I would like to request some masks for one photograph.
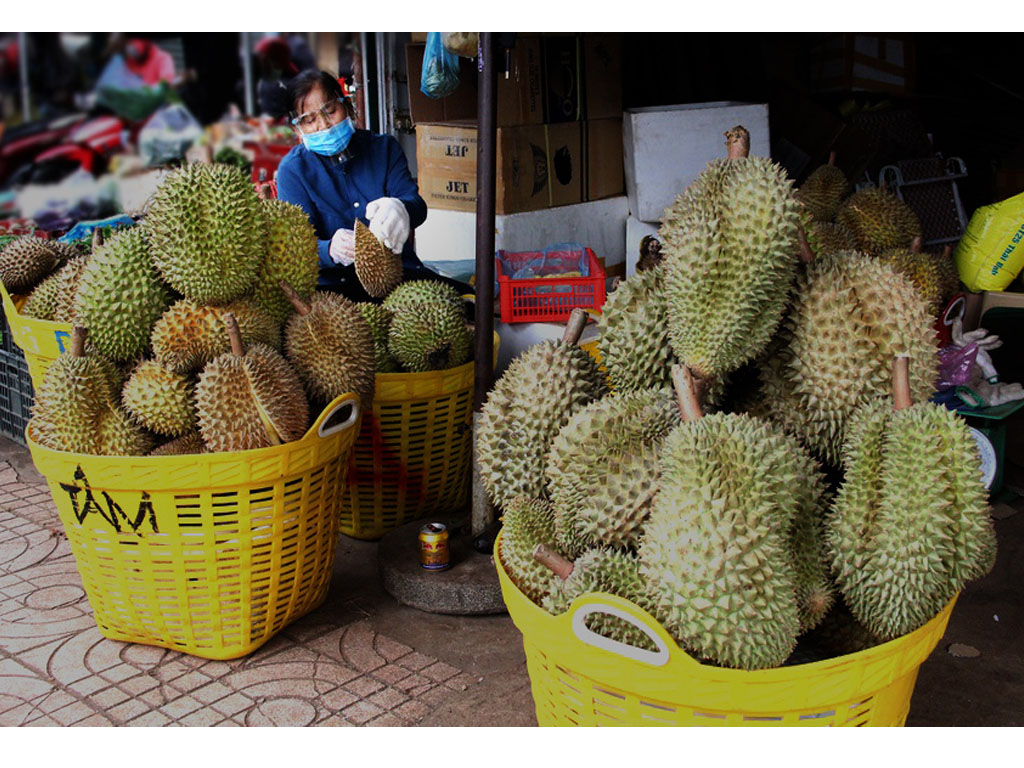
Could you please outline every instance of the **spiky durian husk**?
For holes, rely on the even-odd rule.
[[[502,507],[517,496],[544,497],[546,484],[545,465],[551,442],[576,411],[607,393],[605,378],[590,355],[579,347],[561,342],[545,341],[531,347],[514,359],[489,393],[481,414],[476,441],[477,457],[484,485],[492,501]]]
[[[150,244],[145,233],[137,227],[118,232],[93,253],[79,278],[74,305],[75,321],[89,328],[89,338],[100,353],[116,361],[127,360],[145,353],[149,348],[150,337],[155,323],[171,303],[171,294],[160,280],[153,264]]]
[[[375,387],[373,335],[357,305],[339,294],[315,292],[310,301],[310,311],[306,316],[295,312],[286,324],[284,344],[286,355],[295,367],[312,401],[319,405],[325,405],[339,395],[352,391],[359,396],[361,408],[366,412],[371,408]]]
[[[853,418],[844,450],[845,477],[827,521],[827,540],[838,584],[851,611],[864,626],[883,639],[891,639],[915,630],[936,615],[966,582],[986,574],[994,564],[996,541],[975,443],[966,425],[955,413],[932,403],[919,403],[894,413],[891,402],[882,400],[864,405]]]
[[[280,287],[280,280],[284,280],[304,299],[308,299],[316,289],[319,267],[316,234],[305,212],[301,207],[276,199],[260,201],[263,215],[267,224],[267,243],[266,254],[257,274],[252,290],[252,300],[280,323],[284,323],[294,309]]]
[[[72,260],[79,258],[87,253],[87,249],[75,243],[70,243],[59,240],[48,241],[50,247],[54,252],[57,262],[57,268],[62,267]]]
[[[77,453],[94,454],[98,453],[97,426],[106,414],[109,402],[115,402],[119,393],[119,378],[113,365],[101,356],[92,353],[78,358],[64,352],[52,362],[35,392],[30,431],[39,444],[52,449]]]
[[[639,552],[642,575],[647,578],[657,617],[682,646],[721,665],[753,670],[781,665],[794,648],[800,624],[791,533],[799,509],[802,486],[814,482],[809,457],[767,423],[741,414],[712,414],[679,426],[665,439],[660,490],[645,528]]]
[[[465,321],[462,307],[446,302],[424,302],[420,303],[407,303],[396,309],[388,333],[388,349],[404,369],[413,372],[450,369],[463,364],[471,358],[473,338]]]
[[[397,372],[401,371],[401,366],[388,349],[388,334],[393,316],[393,312],[383,306],[367,302],[360,302],[358,307],[369,327],[374,340],[374,365],[376,373],[386,373]]]
[[[781,167],[764,157],[713,161],[666,212],[659,234],[665,265],[664,289],[669,315],[670,342],[678,358],[699,376],[710,380],[731,372],[763,350],[779,324],[797,262],[800,205],[793,197],[792,184]]]
[[[657,486],[662,443],[669,431],[681,421],[672,390],[663,388],[609,395],[578,410],[554,438],[546,461],[547,489],[555,510],[556,542],[568,557],[573,558],[585,549],[596,547],[634,548],[637,544]]]
[[[155,192],[142,226],[150,232],[153,249],[153,260],[162,277],[179,293],[199,304],[224,304],[243,295],[252,285],[264,260],[267,246],[266,225],[258,197],[250,180],[238,169],[223,165],[193,163],[182,167],[168,175]]]
[[[199,454],[208,452],[201,435],[197,432],[191,432],[163,444],[155,448],[150,452],[149,456],[173,456]]]
[[[355,235],[355,243],[354,264],[357,277],[365,290],[371,297],[380,298],[388,295],[402,281],[402,266],[401,255],[395,253],[378,241],[375,235],[360,221],[356,220],[354,229]]]
[[[798,277],[791,308],[772,346],[773,354],[764,356],[761,363],[762,397],[773,420],[798,438],[828,463],[838,467],[848,419],[859,405],[890,394],[892,361],[897,353],[910,353],[911,398],[922,402],[931,396],[937,370],[937,344],[930,317],[913,284],[884,263],[860,253],[841,253],[816,259]]]
[[[811,249],[816,256],[823,256],[840,252],[857,250],[856,241],[852,234],[841,225],[833,222],[813,222],[806,231],[808,242]]]
[[[835,166],[825,164],[815,169],[795,191],[794,195],[808,210],[816,222],[825,223],[833,220],[841,203],[850,193],[850,184],[844,172]]]
[[[75,323],[75,304],[78,287],[83,273],[92,255],[85,255],[71,260],[60,269],[56,274],[59,287],[56,299],[54,320],[58,322]]]
[[[214,359],[203,369],[196,387],[196,406],[200,430],[205,444],[212,452],[245,450],[268,447],[275,444],[272,438],[275,433],[281,442],[289,442],[301,438],[309,424],[308,404],[302,384],[293,367],[275,350],[263,344],[253,344],[242,357],[229,352]]]
[[[515,496],[503,508],[503,521],[500,552],[500,560],[511,580],[522,592],[534,602],[540,604],[551,588],[552,574],[548,568],[534,559],[533,553],[538,543],[555,549],[554,535],[553,510],[548,502],[523,496]]]
[[[862,651],[883,644],[883,640],[872,633],[857,620],[840,599],[816,628],[806,635],[806,642],[816,649],[823,658],[833,658]]]
[[[584,594],[597,592],[608,593],[624,598],[651,612],[653,608],[646,594],[646,583],[640,573],[638,560],[635,554],[609,549],[590,549],[575,559],[573,571],[565,581],[553,575],[549,594],[544,598],[542,605],[548,612],[558,615],[569,609],[573,600]],[[655,650],[656,647],[647,634],[628,621],[604,613],[596,613],[586,618],[586,626],[599,635],[646,650]]]
[[[156,444],[156,437],[147,430],[136,423],[126,411],[115,403],[108,403],[108,408],[96,426],[97,438],[96,454],[100,455],[115,456],[147,456]]]
[[[961,283],[959,273],[956,264],[951,255],[938,254],[933,257],[935,260],[938,268],[940,279],[943,303],[947,303],[952,297],[961,290]]]
[[[817,478],[816,482],[811,482],[800,488],[797,498],[799,505],[791,533],[791,542],[795,567],[795,586],[801,633],[809,631],[819,625],[835,603],[836,589],[830,574],[830,561],[825,536],[825,517],[828,507],[828,497],[823,493],[824,482],[818,470],[805,466],[804,471]]]
[[[0,252],[0,281],[11,295],[28,293],[58,265],[58,256],[47,240],[30,235],[23,235],[9,242]]]
[[[462,299],[454,287],[441,281],[429,280],[414,280],[403,283],[390,292],[380,306],[393,312],[405,306],[427,303],[449,303],[460,308],[464,305]]]
[[[126,382],[122,391],[122,402],[128,413],[147,429],[161,435],[176,437],[195,431],[197,425],[194,401],[194,384],[189,377],[169,370],[156,361],[148,360],[140,363],[133,371]]]
[[[908,205],[893,194],[879,188],[866,188],[853,193],[840,207],[835,219],[852,234],[857,243],[857,249],[875,255],[892,248],[909,248],[914,238],[921,235],[921,226],[916,214]]]
[[[280,350],[282,342],[280,324],[263,310],[246,299],[231,302],[222,306],[200,306],[186,298],[172,304],[155,323],[151,337],[154,357],[159,362],[172,371],[185,374],[195,373],[216,357],[230,350],[230,343],[223,320],[224,313],[232,313],[238,324],[244,345],[262,343]]]
[[[906,248],[883,251],[878,258],[891,266],[910,280],[927,306],[928,313],[933,317],[937,316],[943,307],[944,289],[937,259],[932,255],[925,253],[918,253]]]
[[[56,319],[57,304],[61,286],[59,279],[59,272],[50,275],[37,284],[28,296],[20,311],[21,315],[41,320],[52,321]]]

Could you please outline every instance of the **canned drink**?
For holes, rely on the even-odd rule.
[[[447,526],[441,523],[428,523],[421,528],[419,534],[419,542],[421,566],[427,570],[440,571],[448,568],[450,564],[449,537]]]

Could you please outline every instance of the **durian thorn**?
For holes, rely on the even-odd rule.
[[[225,313],[222,317],[230,341],[233,354],[239,357],[244,357],[245,353],[245,349],[239,327],[233,313]]]
[[[910,246],[910,250],[914,253],[920,254],[922,251],[923,241],[921,236],[915,236]]]
[[[268,414],[254,394],[253,399],[253,403],[264,428],[266,434],[272,446],[282,445],[283,441]],[[246,375],[249,376],[248,368],[246,366]],[[250,378],[250,392],[251,390],[251,380]]]
[[[698,383],[690,369],[684,365],[676,363],[672,367],[672,377],[679,407],[684,421],[689,422],[699,421],[703,416],[700,404],[700,394],[698,390]]]
[[[811,263],[816,257],[816,255],[809,245],[804,228],[801,225],[798,229],[798,234],[799,256],[801,261],[805,263]]]
[[[906,353],[901,353],[895,356],[893,367],[893,390],[894,410],[899,411],[910,407],[912,403],[909,380],[909,370],[910,356]]]
[[[281,289],[284,293],[286,297],[300,315],[305,316],[311,312],[311,305],[304,301],[302,298],[286,280],[282,279],[279,283]]]
[[[724,133],[727,139],[725,143],[728,151],[728,159],[737,159],[749,157],[750,143],[749,132],[742,126],[738,125]]]
[[[79,358],[85,356],[85,344],[88,334],[88,329],[83,326],[77,325],[73,327],[71,338],[71,343],[70,354],[74,357]]]
[[[584,309],[578,307],[573,310],[567,323],[563,338],[563,342],[568,345],[574,346],[579,342],[588,319],[588,315]]]
[[[657,486],[656,486],[649,489],[635,506],[634,509],[634,513],[638,512],[651,505],[659,490]]]
[[[92,245],[93,251],[104,244],[104,234],[102,228],[96,228],[93,232]]]
[[[533,557],[536,561],[549,569],[564,581],[571,575],[574,569],[574,563],[568,560],[542,543],[536,546],[533,552]]]
[[[835,166],[836,156],[836,151],[832,150],[829,155],[828,164],[830,166]]]

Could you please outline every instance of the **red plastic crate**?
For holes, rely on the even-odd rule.
[[[590,271],[587,277],[555,277],[520,279],[512,279],[511,275],[522,265],[542,255],[543,251],[514,252],[498,251],[496,266],[499,288],[501,322],[506,323],[529,322],[557,322],[567,320],[573,309],[579,307],[598,310],[603,306],[606,296],[606,273],[593,251],[585,248]],[[579,251],[555,251],[548,249],[546,255],[546,269],[553,271],[578,271]]]
[[[260,182],[260,172],[265,170],[265,177],[262,181],[271,181],[282,159],[292,148],[295,144],[285,144],[254,142],[246,142],[242,145],[246,150],[251,150],[254,154],[252,166],[252,182]]]

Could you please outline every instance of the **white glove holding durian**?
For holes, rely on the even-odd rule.
[[[366,212],[371,232],[387,247],[396,253],[401,253],[410,233],[410,221],[408,212],[404,204],[398,198],[389,197],[376,199],[367,205]]]
[[[355,250],[355,237],[354,230],[350,229],[338,229],[332,237],[329,248],[329,254],[333,262],[343,267],[350,265],[354,262]]]

